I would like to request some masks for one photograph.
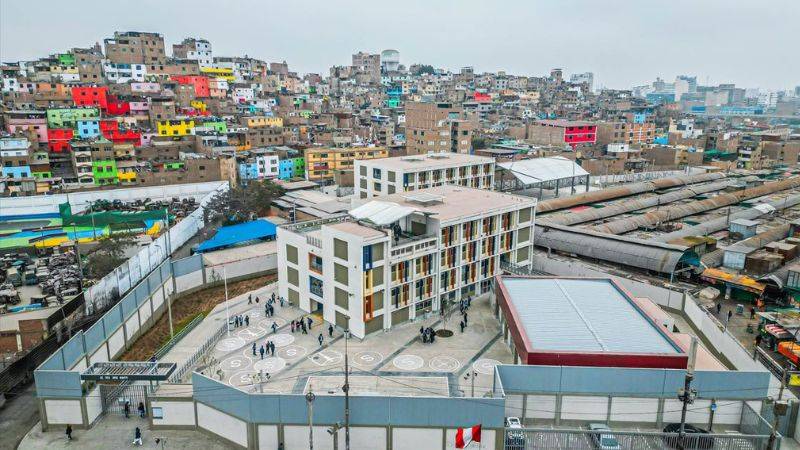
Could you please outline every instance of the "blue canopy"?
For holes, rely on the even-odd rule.
[[[199,245],[196,251],[200,253],[219,249],[237,245],[246,242],[256,240],[266,240],[273,239],[276,235],[276,226],[267,220],[259,219],[253,221],[219,228],[214,236],[210,239],[205,241]]]

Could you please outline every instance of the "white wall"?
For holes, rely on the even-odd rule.
[[[86,403],[87,415],[89,424],[92,424],[102,412],[102,399],[100,393],[99,387],[95,387],[86,397]]]
[[[309,449],[309,431],[307,426],[284,426],[284,440],[285,450]],[[314,450],[333,450],[333,437],[327,432],[328,426],[313,426],[313,432]],[[339,448],[344,448],[344,439],[342,434],[339,441]],[[386,448],[382,446],[374,446],[373,449]],[[353,429],[351,427],[351,438]]]
[[[393,428],[392,433],[392,446],[393,450],[442,450],[443,430],[438,428],[431,429],[417,428]]]
[[[650,422],[655,423],[657,419],[659,399],[614,397],[612,400],[610,422]]]
[[[561,416],[562,420],[597,421],[605,421],[607,416],[608,406],[608,397],[572,396],[563,396],[562,401]]]
[[[134,314],[125,322],[126,331],[127,339],[131,339],[139,329],[139,319],[138,314]]]
[[[45,400],[44,402],[47,413],[47,418],[48,424],[82,424],[83,420],[81,410],[81,402],[80,398],[75,400]]]
[[[92,364],[100,362],[105,362],[109,361],[106,343],[103,343],[94,353],[90,355],[89,359],[89,363]]]
[[[192,425],[196,425],[195,418],[194,402],[186,401],[152,401],[150,408],[162,407],[163,419],[159,419],[153,418],[153,425],[172,425],[177,426]]]
[[[244,421],[216,410],[201,403],[197,403],[197,410],[198,426],[242,446],[247,447],[248,443],[247,425]]]
[[[547,419],[554,420],[555,418],[556,402],[556,395],[527,395],[526,412],[525,419]],[[519,417],[520,412],[517,410],[516,414],[508,414],[512,411],[507,411],[505,415]]]
[[[211,266],[206,266],[206,279],[211,280],[217,278],[222,279],[225,271],[229,279],[249,275],[254,273],[263,272],[270,270],[276,270],[278,265],[277,263],[278,259],[277,254],[267,254],[259,257],[230,262],[223,265]]]
[[[118,354],[123,348],[125,343],[124,332],[123,327],[121,327],[109,338],[108,342],[109,356],[113,359],[118,356]]]
[[[178,292],[183,292],[198,286],[202,285],[203,281],[202,271],[199,270],[176,278],[176,285]]]
[[[138,314],[140,323],[140,325],[145,324],[152,314],[151,307],[151,300],[149,299],[143,303],[138,310]],[[156,290],[160,292],[160,289]]]
[[[278,445],[278,433],[277,426],[273,425],[258,425],[258,437],[259,449],[266,450],[272,450],[277,449]]]

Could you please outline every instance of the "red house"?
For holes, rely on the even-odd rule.
[[[123,130],[116,129],[103,134],[106,138],[114,143],[129,143],[135,146],[141,146],[141,133],[138,131],[127,129],[121,129]]]
[[[51,151],[57,153],[68,152],[71,148],[70,141],[73,137],[74,133],[73,129],[67,128],[61,129],[51,128],[47,130],[48,136],[48,146]]]
[[[102,109],[106,109],[108,93],[107,92],[107,87],[87,87],[77,86],[71,88],[72,99],[76,106],[98,106]]]
[[[476,102],[487,103],[491,102],[491,97],[490,95],[485,93],[475,92],[474,95],[474,99]]]
[[[191,85],[194,87],[195,97],[200,98],[210,97],[210,89],[209,78],[204,76],[190,75],[175,75],[170,78],[180,84],[187,85]]]
[[[118,130],[119,128],[119,123],[115,120],[99,120],[99,124],[101,132],[105,137],[108,132]]]
[[[130,113],[130,102],[120,101],[116,96],[109,96],[108,99],[106,111],[109,115],[125,115]]]

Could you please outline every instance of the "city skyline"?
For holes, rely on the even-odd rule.
[[[124,17],[103,17],[104,2],[84,1],[81,14],[71,14],[72,4],[55,3],[31,16],[29,2],[5,1],[0,4],[0,61],[34,60],[51,52],[90,46],[112,35],[115,30],[153,31],[163,34],[168,48],[187,37],[200,37],[211,41],[216,55],[249,56],[270,61],[286,61],[294,71],[327,75],[329,66],[349,64],[350,55],[361,50],[377,53],[390,47],[400,51],[402,64],[422,63],[455,71],[464,66],[472,66],[481,73],[505,70],[508,74],[539,76],[558,66],[568,73],[594,72],[595,86],[622,89],[649,83],[659,77],[669,81],[682,74],[696,75],[699,84],[734,83],[740,87],[774,90],[790,89],[799,84],[800,61],[786,57],[782,43],[800,39],[790,20],[800,8],[795,2],[774,2],[770,9],[748,4],[673,2],[673,7],[662,10],[631,1],[614,8],[580,0],[569,5],[506,3],[504,8],[478,2],[440,2],[435,8],[423,2],[406,2],[401,9],[350,0],[333,4],[282,5],[280,10],[269,4],[254,2],[236,2],[215,13],[216,4],[209,2],[192,2],[192,7],[148,1],[132,2]],[[741,56],[757,53],[762,64],[752,64]],[[220,21],[220,13],[233,19]],[[58,17],[70,17],[70,21],[59,21]]]

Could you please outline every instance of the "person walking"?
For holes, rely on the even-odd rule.
[[[431,327],[429,335],[430,334],[429,340],[430,338],[430,342],[432,345],[435,341],[435,333],[433,329]]]
[[[270,345],[271,354],[274,358],[275,354],[276,347],[274,343],[274,342],[270,341],[269,345]]]
[[[295,331],[295,322],[296,321],[292,320],[290,325],[291,329],[291,333],[294,333]]]
[[[68,441],[71,441],[72,439],[72,432],[73,430],[70,424],[67,424],[65,432]]]
[[[307,332],[307,328],[305,322],[301,320],[300,322],[301,326],[302,334],[308,334]]]
[[[275,334],[278,327],[276,323],[276,322],[273,321],[271,327],[273,331],[273,334]]]
[[[334,329],[333,328],[332,324],[329,324],[328,331],[329,337],[331,337],[332,339]]]
[[[249,321],[250,323],[249,315],[246,315],[245,318],[245,322],[246,326],[250,327],[249,326]]]
[[[274,302],[275,300],[275,295],[274,291],[271,295],[271,302]]]
[[[284,305],[284,299],[281,295],[279,298],[279,300],[280,306],[283,307]]]
[[[463,321],[464,320],[460,321],[460,325],[461,333],[465,332],[464,331],[465,325]]]
[[[307,320],[308,328],[310,329],[312,326],[313,321],[312,320],[310,316],[309,316],[305,319]]]
[[[257,354],[257,347],[256,342],[253,342],[252,346],[252,350],[253,356],[256,356]]]
[[[465,311],[463,315],[463,319],[465,327],[468,326],[468,313]]]
[[[264,358],[264,354],[265,350],[263,344],[260,348],[260,354],[262,361]]]
[[[124,414],[126,419],[129,418],[130,412],[130,403],[127,399],[124,404]]]
[[[717,302],[716,307],[716,314],[719,315],[722,307],[721,302]]]
[[[323,340],[324,340],[322,333],[320,333],[318,337],[318,341],[320,346],[324,345],[323,344]]]
[[[145,407],[143,402],[139,402],[137,409],[139,413],[140,418],[144,418],[145,416]]]
[[[750,319],[754,319],[756,314],[756,308],[751,306],[750,311]]]
[[[141,431],[139,427],[136,427],[135,430],[134,435],[134,439],[132,443],[132,445],[142,446],[143,445]]]
[[[252,304],[253,303],[252,294],[249,294],[248,297],[248,304]]]

